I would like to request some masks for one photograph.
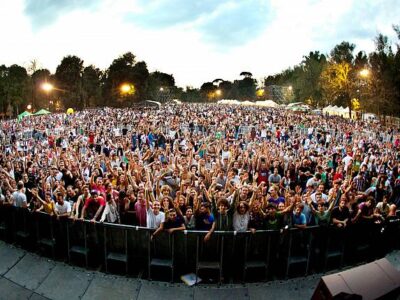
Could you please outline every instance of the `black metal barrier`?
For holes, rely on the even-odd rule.
[[[322,272],[329,268],[341,268],[344,264],[351,265],[361,262],[370,261],[383,256],[395,249],[400,249],[400,221],[395,220],[384,225],[370,224],[357,225],[344,230],[334,228],[313,226],[302,230],[294,228],[280,231],[234,232],[214,232],[208,241],[204,242],[206,232],[198,231],[184,231],[172,233],[162,232],[151,239],[154,230],[135,226],[111,224],[64,218],[57,218],[41,212],[32,213],[25,209],[0,205],[0,238],[7,242],[17,244],[24,248],[71,263],[83,265],[90,269],[102,269],[106,272],[119,273],[151,279],[155,277],[159,280],[176,280],[179,275],[194,273],[201,278],[214,278],[218,282],[230,282],[261,281],[273,278],[283,278],[307,275],[314,272]]]

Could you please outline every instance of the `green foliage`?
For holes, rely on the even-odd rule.
[[[393,46],[385,35],[378,34],[375,39],[375,50],[367,55],[364,51],[354,53],[355,45],[345,40],[334,47],[328,55],[313,51],[304,56],[300,63],[277,74],[265,78],[259,87],[251,72],[242,71],[233,82],[218,77],[211,82],[205,82],[199,89],[188,87],[184,90],[176,86],[174,75],[156,71],[150,74],[145,61],[138,61],[133,52],[128,52],[115,59],[105,71],[92,66],[84,66],[83,60],[76,56],[67,56],[62,59],[54,75],[45,69],[40,69],[39,64],[35,59],[31,61],[27,70],[19,65],[0,66],[0,109],[2,114],[21,112],[29,103],[36,109],[45,108],[56,109],[48,103],[58,103],[64,108],[71,107],[75,109],[99,106],[128,106],[136,102],[149,99],[164,102],[177,98],[187,102],[214,101],[221,99],[235,99],[242,100],[269,99],[285,102],[294,101],[305,101],[312,106],[321,107],[330,104],[348,106],[353,109],[391,115],[400,113],[400,26],[392,26],[399,40]],[[54,85],[54,89],[46,93],[41,87],[45,81]],[[120,90],[123,83],[133,87],[129,93]],[[370,70],[367,75],[359,72],[364,69]]]
[[[83,103],[83,107],[92,107],[104,105],[102,97],[101,86],[101,81],[103,74],[99,69],[92,65],[84,68],[82,76],[82,89]]]
[[[137,62],[135,56],[129,51],[113,61],[109,68],[105,71],[103,93],[108,105],[119,106],[129,105],[140,100],[146,100],[149,75],[146,63],[144,62]],[[120,92],[120,87],[124,84],[133,84],[136,93],[126,95]]]
[[[60,101],[65,109],[69,107],[76,108],[83,108],[84,104],[83,97],[82,86],[83,60],[76,56],[67,56],[62,59],[61,63],[57,66],[55,75],[56,83],[56,89],[51,92],[51,97],[55,102]]]
[[[346,63],[351,64],[353,61],[354,57],[353,52],[356,46],[357,45],[344,41],[340,44],[336,45],[333,49],[330,54],[331,56],[331,60],[336,63]]]
[[[43,91],[41,87],[44,82],[51,82],[55,81],[52,78],[50,71],[46,69],[41,69],[34,71],[32,75],[31,76],[31,86],[32,92],[31,90],[32,98],[32,105],[34,109],[47,108],[49,107],[49,98],[47,94]]]

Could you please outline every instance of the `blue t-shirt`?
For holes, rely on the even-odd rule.
[[[276,199],[270,198],[268,201],[276,206],[278,206],[279,203],[284,203],[285,201],[284,197],[279,197]]]
[[[202,230],[209,231],[211,228],[214,221],[214,216],[211,214],[207,216],[207,215],[202,214],[198,214],[196,217],[196,230]]]
[[[306,218],[304,214],[302,213],[299,214],[301,215],[296,215],[294,212],[292,217],[293,223],[291,224],[296,225],[306,225]]]

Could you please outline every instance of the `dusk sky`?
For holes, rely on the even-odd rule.
[[[316,49],[326,54],[337,44],[344,40],[357,44],[356,51],[363,50],[370,53],[374,48],[374,38],[378,32],[388,35],[392,41],[396,42],[392,24],[400,25],[400,0],[206,0],[0,0],[0,7],[0,64],[10,65],[14,63],[27,67],[31,60],[36,59],[42,67],[54,72],[63,57],[67,55],[76,55],[83,59],[85,66],[92,64],[105,70],[115,58],[124,53],[130,51],[146,62],[150,71],[158,70],[174,75],[177,85],[198,87],[204,82],[219,78],[230,80],[238,79],[241,71],[249,71],[258,79],[277,73],[300,62],[303,56]]]

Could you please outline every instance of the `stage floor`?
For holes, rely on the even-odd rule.
[[[291,279],[286,281],[273,281],[259,284],[231,285],[224,284],[220,288],[216,285],[204,285],[189,287],[182,283],[171,284],[163,282],[149,281],[105,274],[100,272],[92,272],[87,270],[51,260],[23,250],[0,241],[0,299],[65,299],[69,300],[78,299],[86,300],[91,299],[164,299],[216,299],[220,300],[247,299],[277,299],[281,300],[292,299],[310,299],[321,275],[317,274],[307,277]],[[400,269],[400,250],[386,256],[399,271]]]

